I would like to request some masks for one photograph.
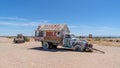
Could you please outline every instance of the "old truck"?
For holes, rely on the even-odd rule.
[[[21,34],[17,34],[17,38],[16,36],[13,41],[15,43],[24,43],[25,41],[25,37]]]
[[[68,48],[76,51],[82,51],[80,52],[87,51],[92,51],[92,46],[94,45],[90,44],[87,44],[89,43],[85,40],[82,40],[78,38],[73,34],[71,34],[69,29],[66,24],[41,24],[43,25],[39,25],[35,31],[35,40],[38,40],[42,42],[42,46],[44,50],[45,49],[57,48],[58,45],[64,47],[64,48]]]

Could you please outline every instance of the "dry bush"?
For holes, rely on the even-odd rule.
[[[110,39],[109,42],[114,42],[114,40]]]
[[[120,42],[120,40],[116,40],[116,42]]]
[[[28,42],[31,40],[27,37],[24,37],[25,41]]]
[[[100,41],[102,39],[98,38],[95,38],[94,41]]]

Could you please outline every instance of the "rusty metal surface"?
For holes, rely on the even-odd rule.
[[[43,30],[47,31],[45,30],[50,31],[48,30],[52,31],[50,30],[55,31],[60,31],[64,29],[66,29],[68,33],[69,32],[70,32],[67,26],[68,25],[62,24],[46,24],[44,25],[39,25],[37,29],[38,30]]]

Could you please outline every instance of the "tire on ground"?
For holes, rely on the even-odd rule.
[[[80,45],[75,45],[73,48],[74,51],[78,51],[83,52],[84,51],[84,47]]]
[[[50,46],[49,45],[47,42],[44,42],[42,46],[44,50],[45,49],[49,49]]]

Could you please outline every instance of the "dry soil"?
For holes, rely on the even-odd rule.
[[[12,39],[4,38],[0,38],[0,68],[120,68],[120,47],[106,46],[104,46],[94,45],[94,48],[98,49],[105,52],[105,54],[97,51],[93,51],[93,53],[83,52],[76,52],[69,49],[65,49],[60,47],[57,48],[59,49],[53,49],[43,50],[41,47],[41,43],[39,42],[32,41],[21,44],[14,44],[12,41]]]

